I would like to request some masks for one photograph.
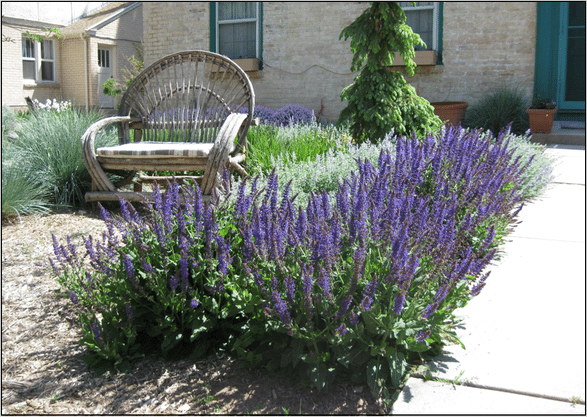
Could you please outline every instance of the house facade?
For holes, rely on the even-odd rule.
[[[519,88],[530,103],[535,93],[559,101],[558,117],[562,119],[585,120],[585,3],[487,2],[417,2],[415,6],[410,2],[402,2],[409,24],[426,41],[426,49],[416,51],[417,70],[413,77],[406,77],[420,95],[430,101],[464,101],[474,105],[486,92],[503,85]],[[146,2],[143,6],[144,26],[144,56],[145,66],[172,52],[191,49],[206,49],[227,55],[247,70],[255,89],[257,104],[275,108],[290,104],[298,104],[310,108],[326,120],[335,120],[346,104],[340,100],[340,91],[350,84],[357,74],[350,71],[352,55],[349,41],[338,39],[341,31],[358,17],[369,4],[345,2]]]
[[[101,85],[110,77],[120,79],[124,68],[129,66],[128,57],[137,54],[135,46],[141,44],[143,27],[142,2],[4,2],[2,21],[2,104],[17,109],[26,107],[25,96],[42,102],[54,99],[72,101],[76,106],[111,111],[116,108],[116,100],[104,94]],[[25,36],[26,32],[43,36],[43,43]],[[59,29],[59,36],[45,29],[54,28]]]

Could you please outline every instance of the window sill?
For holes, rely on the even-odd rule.
[[[233,61],[241,68],[246,72],[252,72],[259,71],[259,59],[257,58],[246,58],[244,59],[234,59]]]
[[[23,83],[23,87],[26,88],[61,88],[60,83],[56,82],[42,82],[28,81],[24,81]]]
[[[437,55],[436,51],[430,51],[416,51],[414,59],[415,63],[419,66],[435,66],[437,62]],[[392,67],[404,67],[405,65],[404,60],[398,52],[395,52],[395,56]]]

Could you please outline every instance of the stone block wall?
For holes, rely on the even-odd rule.
[[[352,2],[263,2],[263,70],[250,75],[255,89],[257,104],[275,108],[288,104],[300,104],[313,110],[328,120],[335,120],[346,104],[340,100],[340,91],[350,84],[356,75],[350,72],[352,54],[349,41],[339,40],[340,32],[360,15],[367,5]],[[530,101],[533,88],[536,33],[536,2],[445,2],[443,25],[443,65],[417,68],[415,76],[405,78],[415,87],[419,94],[430,101],[468,101],[470,105],[480,100],[484,93],[502,85],[518,87]],[[209,49],[209,3],[199,2],[182,3],[144,2],[145,61],[147,65],[171,52],[187,49]]]

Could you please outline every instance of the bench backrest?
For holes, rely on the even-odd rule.
[[[197,50],[175,53],[158,60],[143,71],[132,81],[122,98],[118,115],[140,118],[143,130],[142,139],[146,141],[193,142],[209,143],[214,141],[223,122],[232,113],[248,113],[249,117],[239,136],[238,148],[246,147],[246,135],[253,116],[255,99],[252,85],[247,75],[240,67],[227,57],[207,51]],[[121,144],[130,142],[128,127],[119,130]]]

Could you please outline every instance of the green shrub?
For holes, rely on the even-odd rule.
[[[42,187],[50,189],[50,202],[60,206],[72,205],[77,206],[85,205],[84,195],[91,187],[91,178],[83,163],[81,141],[81,137],[89,126],[102,118],[97,112],[84,112],[73,109],[69,109],[59,112],[47,110],[40,111],[35,115],[30,115],[28,119],[23,119],[19,132],[19,140],[9,146],[7,158],[19,165],[29,178],[35,178],[39,180]],[[96,141],[96,146],[105,146],[117,144],[117,137],[114,129],[109,129],[106,133],[99,135]]]
[[[462,125],[468,128],[480,128],[492,131],[495,135],[511,123],[511,132],[518,135],[525,134],[529,127],[529,120],[526,111],[527,105],[522,93],[517,88],[503,87],[484,95],[480,102],[468,107]]]
[[[356,141],[370,140],[375,143],[394,130],[396,135],[411,135],[415,132],[422,138],[428,133],[436,131],[442,124],[428,101],[418,96],[414,88],[406,82],[401,72],[388,69],[393,63],[395,51],[399,52],[405,63],[405,68],[409,75],[413,76],[416,65],[413,59],[415,55],[414,47],[419,44],[425,46],[419,35],[414,33],[406,23],[406,14],[397,2],[370,2],[370,6],[352,23],[341,32],[340,38],[351,39],[350,46],[354,55],[350,71],[361,71],[352,84],[342,90],[341,99],[348,100],[348,105],[342,111],[339,118],[341,122],[350,122],[350,129]]]

